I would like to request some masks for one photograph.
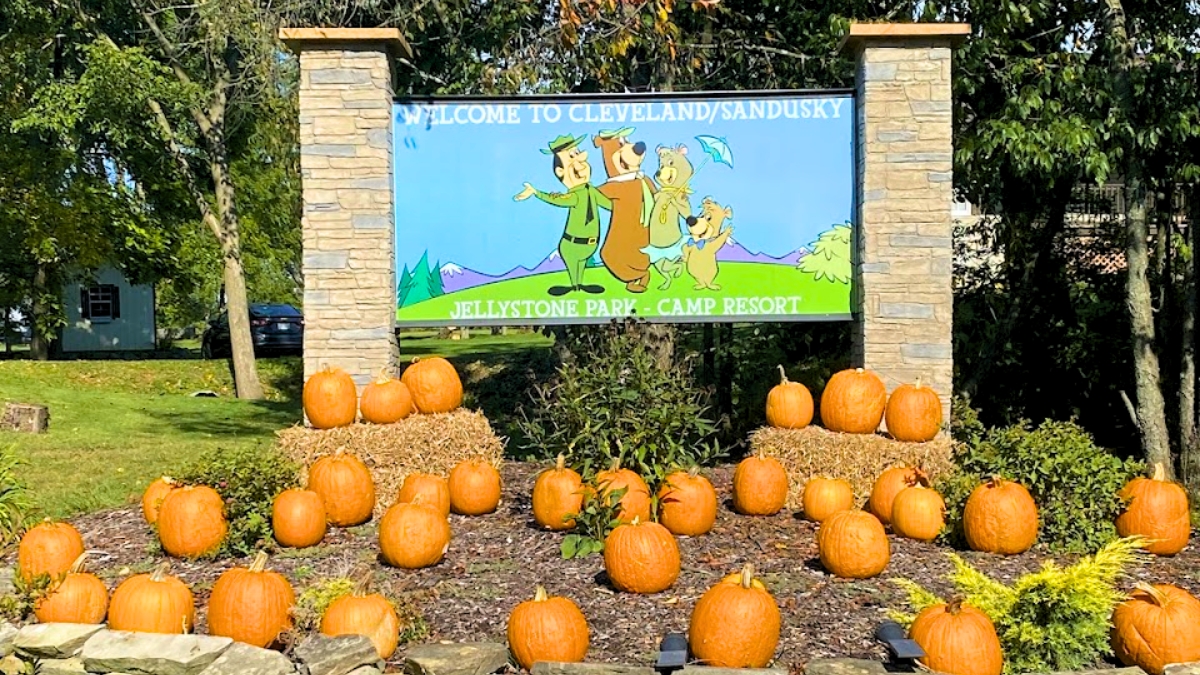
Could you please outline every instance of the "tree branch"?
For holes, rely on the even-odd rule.
[[[139,12],[144,22],[154,36],[180,82],[186,85],[192,85],[192,80],[179,61],[175,47],[158,25],[157,21],[143,6]],[[208,116],[201,110],[191,106],[190,111],[202,133],[207,137],[211,133],[212,123]]]
[[[155,118],[158,127],[163,136],[169,152],[177,164],[186,187],[198,207],[204,222],[212,231],[219,242],[224,242],[223,231],[208,202],[203,193],[197,185],[194,176],[183,151],[178,143],[172,126],[161,106],[155,99],[149,98],[148,105]]]

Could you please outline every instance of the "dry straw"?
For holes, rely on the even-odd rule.
[[[493,431],[486,417],[479,412],[460,409],[451,413],[427,415],[413,415],[397,423],[384,425],[358,424],[326,430],[317,430],[298,426],[278,431],[280,449],[296,461],[309,465],[319,457],[340,451],[357,455],[371,469],[376,485],[376,510],[379,514],[392,504],[405,478],[413,472],[431,473],[445,477],[456,464],[466,459],[484,459],[499,467],[503,453],[503,441]]]
[[[879,435],[834,433],[819,427],[812,426],[796,430],[762,427],[750,436],[751,451],[777,458],[788,473],[790,486],[788,505],[793,508],[801,508],[804,485],[809,478],[820,476],[845,479],[850,482],[860,503],[868,497],[875,480],[887,468],[901,464],[921,467],[933,480],[951,469],[951,440],[942,436],[927,443],[904,443]]]

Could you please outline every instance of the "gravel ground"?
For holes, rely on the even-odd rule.
[[[766,519],[734,515],[728,504],[732,467],[717,467],[710,475],[722,501],[715,529],[703,538],[679,538],[683,572],[673,589],[646,597],[615,592],[605,581],[601,556],[569,561],[559,557],[560,534],[541,531],[532,524],[529,497],[538,466],[509,462],[503,468],[504,498],[497,513],[473,518],[451,515],[453,539],[443,563],[428,569],[407,572],[377,565],[376,586],[392,596],[409,598],[423,613],[430,630],[426,641],[503,641],[507,614],[518,602],[530,598],[539,582],[552,594],[569,596],[582,607],[592,629],[590,661],[652,663],[659,640],[666,632],[686,632],[691,609],[700,595],[721,577],[752,561],[780,605],[784,619],[777,662],[797,672],[810,659],[825,657],[883,658],[884,652],[871,635],[888,608],[904,608],[904,596],[887,579],[904,576],[942,593],[950,589],[945,577],[952,568],[942,548],[892,537],[892,562],[880,578],[863,581],[839,581],[823,571],[816,557],[815,526],[787,512]],[[157,561],[152,535],[135,506],[74,518],[93,554],[92,568],[113,585],[122,575],[149,570]],[[377,558],[376,527],[371,523],[357,528],[332,532],[323,545],[302,551],[281,551],[269,566],[287,575],[299,590],[323,578],[344,575]],[[1136,579],[1174,583],[1200,595],[1200,554],[1194,544],[1173,559],[1151,559],[1131,572]],[[172,571],[194,587],[200,611],[198,631],[204,631],[204,609],[212,582],[225,570],[246,560],[176,562]],[[1008,558],[971,553],[963,555],[985,572],[1007,581],[1039,566],[1048,556],[1038,550]],[[394,661],[403,659],[403,646]]]

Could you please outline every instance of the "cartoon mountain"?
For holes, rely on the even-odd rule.
[[[808,248],[802,247],[781,257],[775,257],[765,253],[750,251],[731,237],[726,246],[718,254],[718,260],[724,262],[748,262],[795,265],[809,252]]]
[[[441,266],[440,280],[444,293],[450,293],[494,282],[565,270],[565,266],[562,262],[557,250],[551,253],[532,269],[524,266],[518,266],[500,275],[489,275],[480,273],[451,262]]]

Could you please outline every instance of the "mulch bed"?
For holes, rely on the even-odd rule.
[[[814,525],[786,512],[770,518],[747,518],[730,512],[728,502],[733,467],[719,467],[710,474],[723,502],[715,530],[705,537],[679,539],[684,569],[674,588],[649,597],[618,593],[605,583],[601,556],[567,561],[559,556],[561,534],[545,532],[531,524],[529,497],[539,466],[510,462],[503,465],[504,498],[498,513],[474,518],[451,515],[453,539],[443,563],[423,571],[401,571],[377,565],[376,584],[384,592],[414,600],[431,628],[427,641],[504,641],[506,617],[515,604],[532,596],[536,584],[544,584],[551,594],[566,595],[580,604],[592,629],[589,660],[650,664],[664,632],[686,632],[692,605],[709,586],[747,561],[753,562],[781,606],[784,621],[777,663],[796,672],[809,660],[822,657],[884,658],[884,651],[871,635],[888,608],[904,608],[904,595],[886,579],[905,576],[944,594],[950,589],[945,577],[952,568],[941,547],[894,538],[891,565],[879,579],[842,582],[825,573],[817,560]],[[73,521],[94,551],[92,567],[112,585],[123,574],[148,570],[156,561],[152,536],[136,506],[83,516]],[[299,590],[322,578],[345,575],[376,558],[377,548],[374,523],[356,529],[332,532],[325,544],[310,550],[278,552],[269,566],[288,575]],[[1173,559],[1149,559],[1131,572],[1136,579],[1173,583],[1200,594],[1200,554],[1194,544]],[[221,560],[175,563],[173,572],[193,586],[200,609],[198,632],[204,631],[204,607],[213,581],[227,568],[247,561]],[[1039,567],[1047,555],[1036,551],[1008,558],[971,553],[963,556],[987,573],[1006,580]],[[403,660],[404,646],[393,661]]]

